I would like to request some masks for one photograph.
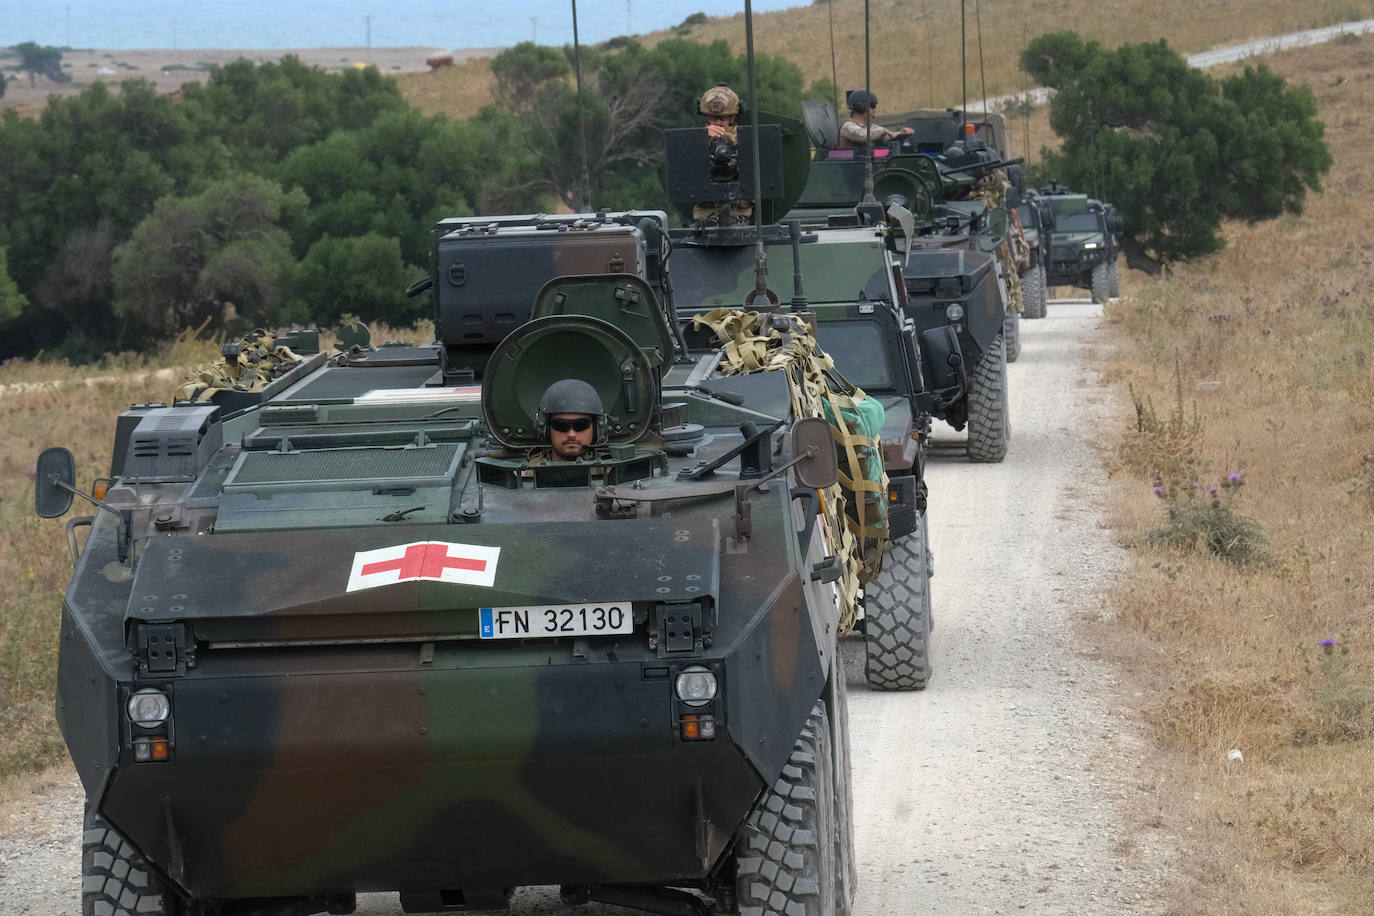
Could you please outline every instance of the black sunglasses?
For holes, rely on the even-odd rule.
[[[572,431],[581,432],[585,431],[591,427],[593,422],[592,418],[565,419],[557,418],[549,420],[549,424],[553,430],[562,433],[566,433]]]

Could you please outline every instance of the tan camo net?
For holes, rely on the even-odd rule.
[[[995,249],[1007,286],[1008,310],[1018,313],[1024,312],[1024,300],[1018,267],[1029,267],[1029,248],[1017,214],[1014,209],[1009,211],[1007,233],[1002,243]],[[978,179],[967,198],[985,201],[989,208],[1005,208],[1005,191],[1011,186],[1000,172],[992,172]]]
[[[275,379],[300,363],[304,358],[285,346],[276,346],[273,336],[260,329],[243,336],[239,341],[242,348],[239,356],[232,359],[223,357],[195,371],[189,379],[176,389],[176,399],[198,400],[218,390],[249,392],[261,390]]]
[[[823,492],[823,518],[828,541],[834,553],[843,558],[843,576],[836,583],[842,603],[840,634],[850,632],[860,611],[860,589],[880,572],[888,527],[875,508],[886,505],[888,478],[883,472],[878,481],[867,479],[860,449],[868,449],[869,460],[881,460],[881,443],[850,428],[846,415],[857,416],[857,405],[867,396],[835,373],[833,359],[818,350],[812,328],[795,315],[720,308],[694,318],[694,325],[711,328],[723,349],[720,372],[729,375],[781,370],[788,380],[794,417],[820,417],[828,422],[840,456],[839,483]],[[826,378],[827,370],[848,390],[836,392]]]

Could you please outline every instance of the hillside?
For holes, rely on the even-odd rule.
[[[1363,0],[1342,4],[1296,4],[1273,0],[1230,0],[1170,5],[1167,16],[1151,0],[1115,0],[1104,4],[1088,0],[990,0],[966,4],[968,47],[968,99],[981,98],[983,77],[989,97],[1026,89],[1017,62],[1018,53],[1031,37],[1068,28],[1110,47],[1133,41],[1163,39],[1182,54],[1374,15],[1374,2]],[[886,111],[958,105],[963,92],[960,46],[960,4],[955,0],[869,0],[872,85]],[[755,16],[755,45],[760,52],[787,57],[801,67],[808,84],[832,77],[831,24],[834,36],[834,69],[840,88],[864,84],[864,3],[860,0],[832,0]],[[422,111],[466,119],[491,98],[490,66],[478,57],[462,67],[434,74],[408,73],[396,76],[407,99]],[[745,28],[742,14],[689,27],[651,33],[638,37],[650,45],[670,37],[686,37],[699,42],[727,41],[737,54],[745,51]],[[978,20],[982,20],[982,75],[979,70]]]

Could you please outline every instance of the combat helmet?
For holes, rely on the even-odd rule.
[[[535,417],[535,434],[541,439],[547,439],[550,418],[557,414],[566,413],[588,414],[593,418],[594,445],[601,445],[606,442],[609,424],[600,396],[592,385],[582,379],[567,378],[556,381],[547,387],[541,397]]]
[[[737,116],[740,111],[740,101],[738,95],[726,85],[719,85],[708,90],[701,98],[699,105],[699,114],[713,116]]]
[[[872,92],[865,89],[854,89],[848,91],[846,95],[846,102],[851,112],[863,114],[868,112],[877,105],[878,101],[876,97]]]

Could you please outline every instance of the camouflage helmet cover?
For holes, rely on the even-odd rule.
[[[699,105],[699,112],[704,115],[713,116],[738,116],[740,109],[740,101],[738,95],[727,86],[719,85],[708,90],[701,98]]]

